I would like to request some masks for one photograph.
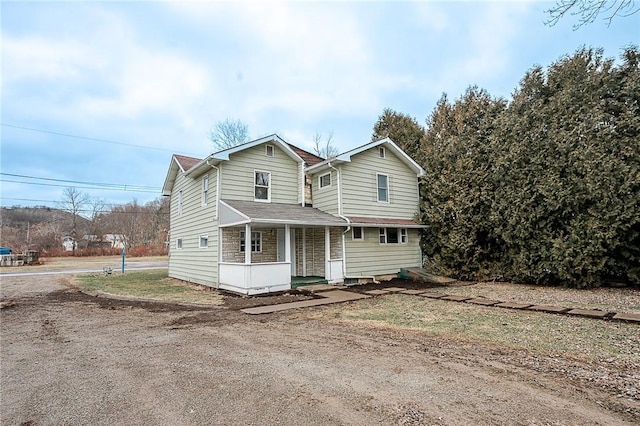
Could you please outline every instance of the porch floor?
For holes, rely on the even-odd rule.
[[[291,276],[291,288],[296,288],[309,285],[323,284],[327,284],[327,280],[323,277],[317,276],[308,276],[304,277],[296,276]]]

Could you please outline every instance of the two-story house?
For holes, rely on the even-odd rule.
[[[372,142],[330,159],[323,159],[287,143],[275,134],[215,153],[203,159],[173,155],[162,193],[171,197],[169,276],[187,281],[246,294],[256,294],[291,289],[292,277],[320,276],[332,283],[357,282],[395,275],[402,267],[420,266],[422,261],[419,243],[419,225],[414,220],[419,201],[418,179],[425,171],[389,139]]]

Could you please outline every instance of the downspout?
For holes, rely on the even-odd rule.
[[[305,169],[305,164],[303,160],[300,165],[300,176],[301,202],[301,206],[304,207],[305,205],[305,186],[306,182],[304,169]]]
[[[351,230],[351,222],[347,217],[343,215],[341,195],[341,181],[340,177],[341,175],[340,170],[331,165],[331,159],[327,164],[330,168],[336,171],[337,196],[338,198],[338,216],[347,222],[347,226],[346,230],[342,234],[342,261],[343,277],[346,278],[346,251],[345,234]]]
[[[216,282],[216,289],[219,290],[220,286],[220,263],[222,259],[222,238],[221,231],[219,225],[220,187],[221,188],[220,176],[221,172],[219,167],[211,164],[208,159],[206,162],[207,165],[216,170],[216,211],[214,219],[217,223],[217,229],[218,251],[218,257],[217,268],[218,278]]]

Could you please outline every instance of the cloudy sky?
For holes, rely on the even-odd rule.
[[[239,2],[15,2],[1,1],[1,205],[55,205],[65,186],[73,186],[108,203],[147,202],[159,196],[172,152],[203,158],[214,150],[208,138],[209,128],[228,117],[246,122],[252,139],[273,133],[310,151],[315,133],[332,134],[334,143],[342,152],[369,141],[375,121],[386,107],[415,116],[422,124],[444,92],[456,99],[470,84],[482,87],[493,95],[509,97],[526,71],[535,65],[545,66],[585,45],[604,48],[606,56],[618,58],[623,47],[640,43],[640,13],[613,21],[609,27],[603,19],[574,31],[575,18],[567,17],[554,27],[545,26],[545,12],[553,2]]]

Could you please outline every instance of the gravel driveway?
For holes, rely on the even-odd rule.
[[[482,348],[424,337],[412,332],[396,332],[332,324],[310,319],[301,311],[253,317],[232,309],[218,308],[206,309],[157,303],[139,303],[96,298],[66,288],[64,276],[2,277],[2,297],[10,295],[14,304],[4,307],[1,312],[1,423],[8,425],[31,424],[83,424],[102,425],[125,424],[275,424],[320,425],[423,424],[622,425],[638,422],[639,407],[597,388],[577,386],[560,375],[546,374],[502,363],[491,354],[504,349]]]

